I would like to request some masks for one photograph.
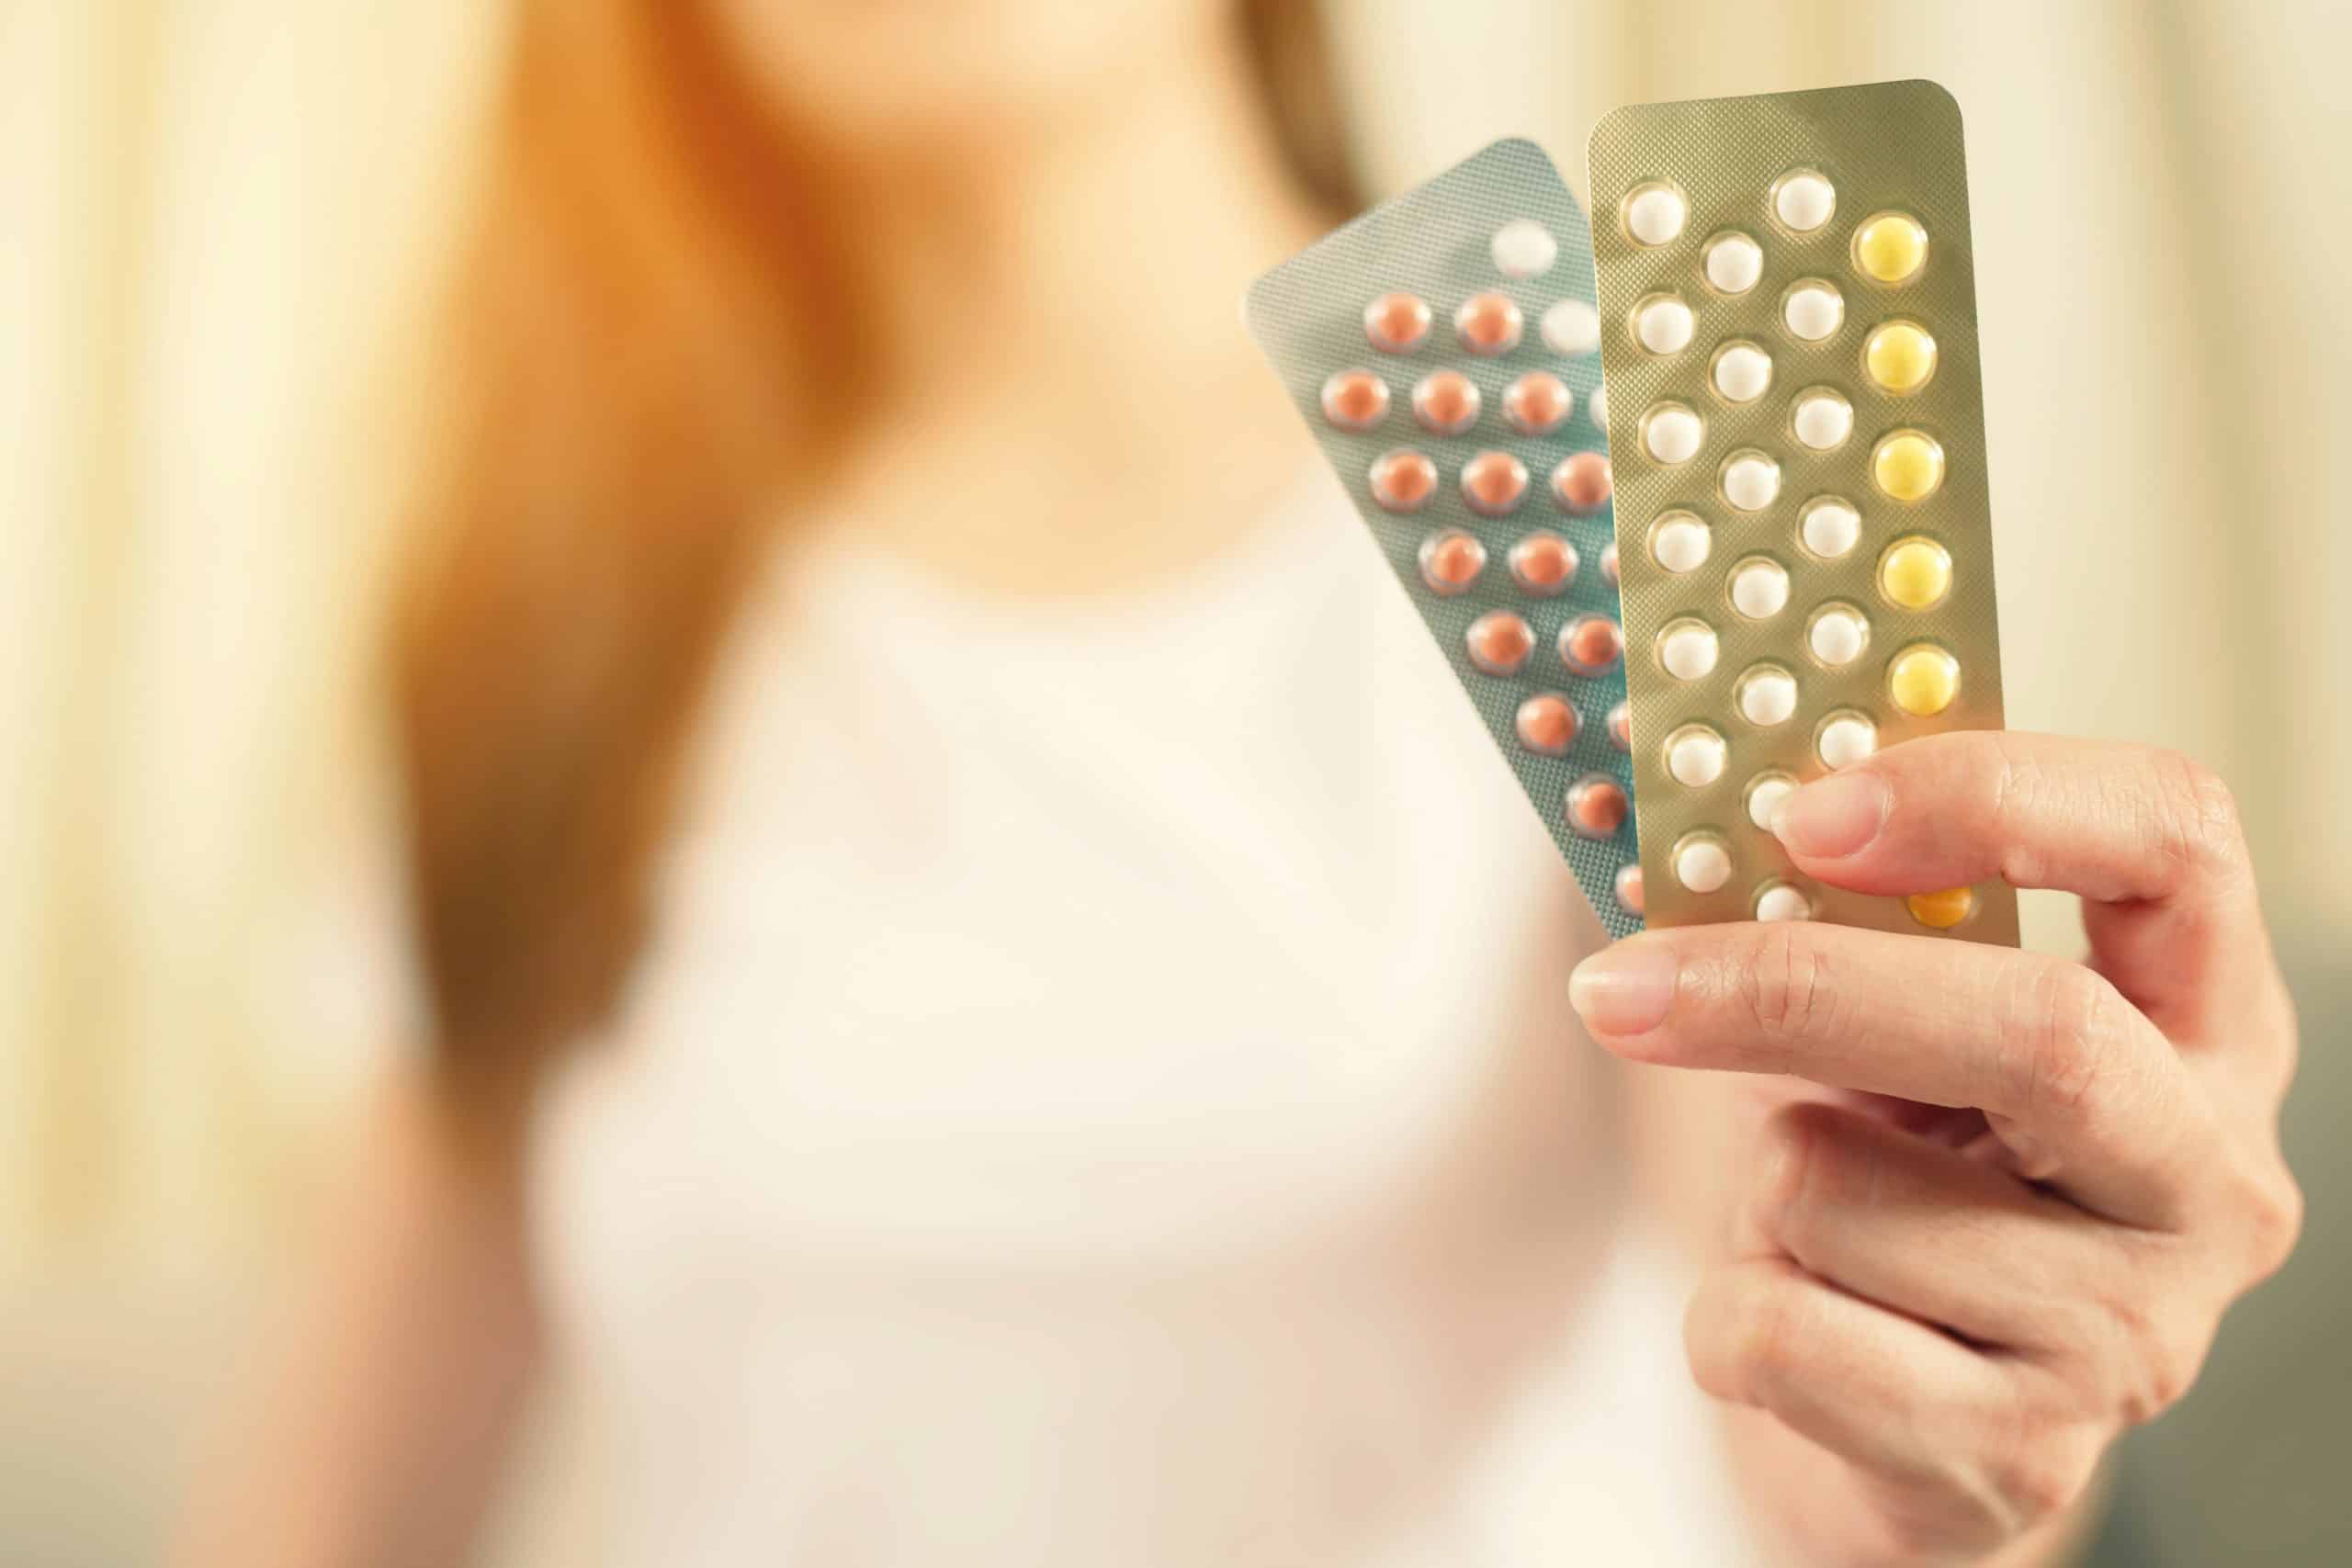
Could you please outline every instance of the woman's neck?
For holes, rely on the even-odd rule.
[[[1315,211],[1291,178],[1262,111],[1239,43],[1220,34],[1199,39],[1197,59],[1153,59],[1058,114],[854,175],[874,195],[853,209],[852,262],[869,288],[883,395],[831,513],[855,517],[863,533],[933,570],[981,591],[1092,592],[1216,552],[1262,514],[1265,495],[1297,468],[1305,449],[1285,402],[1240,330],[1238,301],[1250,278],[1305,243],[1332,216]]]

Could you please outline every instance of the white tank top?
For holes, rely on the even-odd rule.
[[[1074,607],[978,603],[842,545],[799,554],[752,601],[717,680],[650,943],[615,1026],[552,1084],[533,1148],[541,1267],[558,1347],[596,1390],[615,1564],[1265,1566],[1741,1562],[1716,1439],[1679,1355],[1680,1281],[1622,1215],[1613,1078],[1566,1009],[1564,976],[1599,930],[1513,779],[1326,476],[1227,558],[1156,590]]]

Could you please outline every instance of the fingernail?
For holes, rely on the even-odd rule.
[[[1679,962],[1671,947],[1635,937],[1627,939],[1584,959],[1571,974],[1568,989],[1571,1003],[1590,1031],[1600,1034],[1629,1035],[1645,1032],[1664,1021],[1676,990]]]
[[[1883,781],[1869,773],[1834,774],[1805,784],[1787,795],[1775,808],[1770,829],[1792,852],[1816,858],[1843,858],[1859,852],[1878,836],[1891,807],[1891,795]]]

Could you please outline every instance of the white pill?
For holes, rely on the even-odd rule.
[[[1799,233],[1811,233],[1828,222],[1835,209],[1835,191],[1828,179],[1808,169],[1783,177],[1774,194],[1774,209],[1781,223]]]
[[[1735,700],[1743,717],[1760,727],[1773,727],[1787,721],[1794,713],[1799,696],[1796,682],[1791,672],[1775,665],[1760,664],[1742,675]]]
[[[1811,903],[1803,892],[1790,884],[1777,882],[1769,885],[1758,895],[1755,907],[1755,918],[1760,921],[1802,920],[1812,919]]]
[[[1784,773],[1767,773],[1751,781],[1747,792],[1747,810],[1750,822],[1760,830],[1770,831],[1773,813],[1781,801],[1793,792],[1796,781]]]
[[[1743,294],[1754,288],[1762,274],[1763,255],[1759,245],[1747,235],[1731,231],[1717,237],[1708,245],[1702,265],[1709,284],[1721,292],[1731,295]]]
[[[1816,616],[1808,631],[1808,646],[1815,659],[1826,666],[1843,669],[1860,657],[1867,641],[1867,624],[1856,611],[1841,606],[1832,606]]]
[[[1748,559],[1734,569],[1730,581],[1730,594],[1735,609],[1749,619],[1767,619],[1780,613],[1788,601],[1790,587],[1788,574],[1779,563],[1760,557]]]
[[[1579,356],[1593,354],[1600,344],[1600,319],[1595,306],[1577,299],[1562,299],[1547,309],[1540,321],[1540,333],[1547,348],[1555,354],[1566,356]]]
[[[1867,718],[1858,714],[1842,714],[1832,718],[1823,725],[1816,738],[1816,750],[1823,763],[1834,771],[1869,757],[1875,750],[1876,734],[1874,725]]]
[[[1695,412],[1679,404],[1657,404],[1645,414],[1643,423],[1643,446],[1647,454],[1657,462],[1671,465],[1686,462],[1697,455],[1704,440],[1703,423]]]
[[[1594,389],[1586,404],[1592,424],[1605,434],[1608,427],[1607,399],[1605,386]]]
[[[1490,248],[1497,269],[1509,278],[1524,279],[1538,276],[1549,271],[1557,258],[1557,243],[1547,229],[1535,220],[1523,219],[1506,223],[1492,237]]]
[[[1718,733],[1702,726],[1691,726],[1677,731],[1668,741],[1666,759],[1668,774],[1680,784],[1696,788],[1713,784],[1723,773],[1727,759],[1726,744]]]
[[[1677,297],[1660,296],[1644,300],[1635,311],[1634,326],[1637,338],[1650,353],[1662,355],[1678,353],[1689,345],[1694,331],[1694,316],[1690,307]]]
[[[1742,342],[1727,345],[1717,354],[1713,369],[1713,381],[1718,394],[1734,403],[1747,403],[1762,396],[1770,385],[1773,369],[1770,356],[1753,344]]]
[[[1851,551],[1859,540],[1860,520],[1857,512],[1841,501],[1825,497],[1807,505],[1801,521],[1801,539],[1806,549],[1824,559],[1838,559]]]
[[[1793,410],[1792,427],[1796,438],[1808,448],[1817,451],[1831,451],[1846,442],[1853,426],[1853,410],[1845,398],[1833,390],[1819,388],[1800,395]]]
[[[1702,622],[1684,620],[1671,624],[1659,634],[1658,648],[1660,661],[1668,673],[1681,680],[1695,680],[1709,674],[1716,664],[1719,648],[1716,633]]]
[[[1681,234],[1687,217],[1687,205],[1681,194],[1671,187],[1655,185],[1643,187],[1631,195],[1624,207],[1625,226],[1634,239],[1645,245],[1657,246],[1670,243]]]
[[[1791,290],[1783,303],[1783,320],[1792,335],[1807,342],[1821,342],[1835,333],[1842,322],[1842,298],[1832,284],[1812,280]]]
[[[1736,509],[1749,512],[1761,511],[1772,503],[1780,491],[1780,470],[1778,463],[1765,454],[1751,451],[1736,454],[1725,464],[1722,476],[1722,488],[1726,500]]]
[[[1689,513],[1670,513],[1656,522],[1651,536],[1651,553],[1660,567],[1671,572],[1685,573],[1694,570],[1707,560],[1711,548],[1711,532],[1705,524]]]
[[[1672,863],[1677,879],[1690,891],[1702,894],[1717,891],[1729,881],[1732,866],[1728,852],[1721,841],[1711,837],[1693,836],[1678,845],[1673,853]]]

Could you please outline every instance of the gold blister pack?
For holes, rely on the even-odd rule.
[[[1638,831],[1651,925],[1794,916],[2014,945],[2015,893],[1999,882],[1910,900],[1850,893],[1803,879],[1761,819],[1775,794],[1883,746],[1945,729],[2001,728],[2003,716],[1971,242],[1960,110],[1941,86],[1916,82],[1631,107],[1604,118],[1589,141],[1593,229],[1616,497]]]

